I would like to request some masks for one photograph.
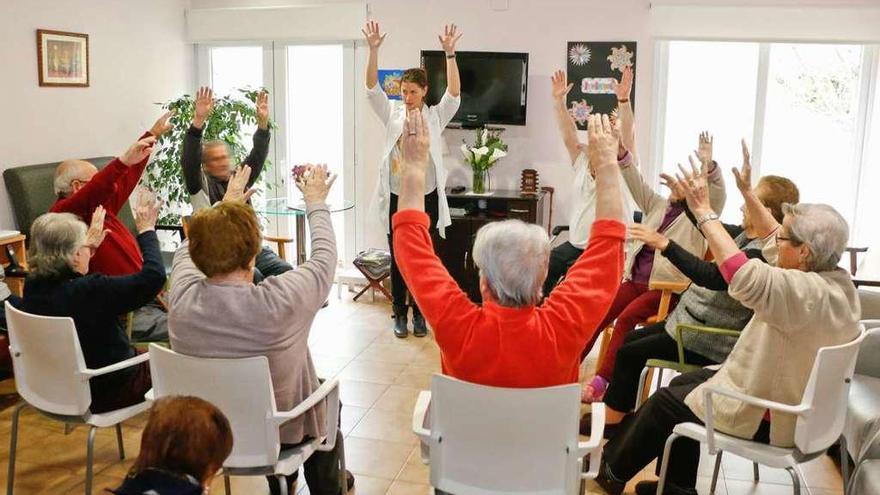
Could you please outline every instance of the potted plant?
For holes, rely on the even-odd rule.
[[[476,130],[476,137],[473,145],[469,146],[464,140],[461,148],[465,161],[472,167],[473,176],[472,189],[475,194],[484,194],[487,190],[489,169],[501,158],[507,155],[507,146],[499,136],[504,129],[491,130],[485,127]]]
[[[184,137],[191,124],[194,114],[194,97],[187,94],[173,100],[159,104],[162,108],[173,112],[170,122],[173,128],[158,139],[157,149],[142,179],[143,185],[156,192],[164,201],[159,221],[163,225],[181,226],[181,216],[191,213],[188,193],[185,187],[181,166],[181,159]],[[256,126],[256,113],[255,104],[258,93],[264,89],[236,89],[231,95],[216,98],[212,114],[206,122],[203,133],[203,140],[223,140],[228,144],[233,163],[238,164],[245,158],[252,144],[246,141],[242,133],[242,126]],[[271,166],[271,161],[267,159],[264,171]],[[269,125],[272,130],[277,127],[270,119]]]

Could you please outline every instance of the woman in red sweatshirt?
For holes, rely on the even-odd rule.
[[[499,387],[536,388],[577,382],[581,350],[607,311],[622,279],[625,233],[619,171],[617,163],[618,136],[605,116],[593,116],[589,123],[589,161],[594,170],[597,184],[596,216],[587,248],[572,267],[564,280],[539,307],[541,290],[547,271],[550,247],[546,233],[540,227],[513,220],[489,224],[478,231],[474,247],[474,259],[480,270],[480,282],[484,303],[482,307],[472,303],[452,278],[434,253],[429,232],[429,220],[424,211],[424,182],[428,159],[429,139],[427,127],[419,111],[414,109],[407,117],[402,142],[404,172],[398,210],[392,221],[394,247],[403,277],[432,328],[441,351],[443,373],[470,382]]]

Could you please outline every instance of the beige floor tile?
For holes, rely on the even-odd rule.
[[[421,390],[417,388],[395,385],[391,385],[377,401],[373,406],[374,409],[407,414],[411,415]]]
[[[348,405],[365,408],[372,407],[374,403],[378,400],[390,385],[351,380],[342,379],[340,382],[340,400],[344,406]]]
[[[430,467],[422,462],[420,452],[420,447],[417,445],[410,454],[408,460],[396,479],[407,482],[427,484],[430,483]]]
[[[430,390],[433,373],[440,373],[440,368],[417,366],[412,364],[407,366],[399,376],[395,380],[394,385],[401,385],[422,390]]]
[[[401,470],[407,459],[412,449],[412,445],[349,436],[345,441],[346,459],[347,468],[356,475],[362,475],[389,480],[393,480]]]
[[[417,439],[411,428],[413,414],[378,410],[374,408],[366,414],[350,433],[352,437],[366,438],[407,444],[411,446],[417,444]]]
[[[318,376],[325,379],[334,377],[339,374],[346,365],[351,362],[352,358],[346,357],[331,356],[316,354],[312,353],[312,357]]]
[[[427,484],[412,483],[398,480],[393,482],[387,493],[389,495],[430,495],[434,493],[432,487]]]
[[[344,436],[347,436],[368,411],[370,409],[353,406],[344,405],[342,409],[341,426],[342,432]]]
[[[356,358],[361,361],[368,361],[406,365],[412,361],[419,352],[421,348],[403,343],[373,343],[361,353]]]
[[[355,486],[353,495],[385,495],[392,482],[391,480],[372,477],[364,475],[355,475]]]
[[[729,479],[725,481],[728,495],[793,495],[792,486],[768,482],[761,482],[734,480]],[[802,493],[806,493],[806,489],[802,488]]]
[[[747,459],[728,453],[724,453],[722,463],[725,479],[735,481],[754,481],[753,470],[753,463]],[[760,481],[791,486],[791,477],[785,470],[779,469],[775,469],[764,466],[759,466]]]
[[[342,379],[369,382],[390,385],[400,376],[405,368],[405,365],[398,364],[368,361],[363,361],[359,359],[355,359],[350,364],[345,367],[339,375]]]

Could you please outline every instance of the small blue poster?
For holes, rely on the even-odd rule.
[[[400,69],[380,69],[378,72],[378,82],[389,99],[396,100],[400,100],[401,98],[400,92],[401,84],[401,80],[404,70]]]

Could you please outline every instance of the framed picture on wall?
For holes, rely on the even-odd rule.
[[[39,86],[66,87],[89,87],[89,39],[87,34],[37,29],[37,43],[39,82]]]
[[[588,116],[593,113],[610,114],[616,117],[617,111],[616,84],[620,79],[624,69],[628,66],[636,70],[636,42],[632,41],[611,42],[569,41],[566,49],[568,82],[574,85],[565,100],[570,113],[580,129],[585,129]],[[635,109],[635,85],[634,83],[630,98],[631,104]]]

